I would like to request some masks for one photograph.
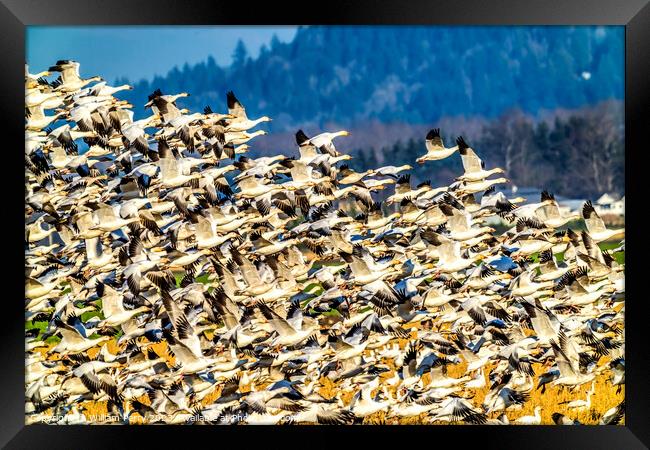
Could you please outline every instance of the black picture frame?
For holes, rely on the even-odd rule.
[[[647,448],[650,444],[648,376],[650,364],[644,350],[647,343],[647,299],[641,295],[642,251],[646,248],[642,238],[644,183],[640,153],[647,151],[645,138],[650,101],[650,0],[581,0],[403,1],[367,0],[318,2],[300,7],[293,3],[266,2],[255,5],[245,2],[222,1],[124,0],[1,0],[0,10],[2,63],[1,77],[3,93],[1,104],[4,145],[3,159],[4,206],[10,209],[4,216],[3,262],[8,288],[2,293],[1,342],[0,444],[9,448],[106,448],[131,444],[135,436],[144,438],[148,445],[179,440],[187,445],[196,445],[197,439],[209,439],[216,445],[241,445],[241,438],[272,439],[278,445],[335,445],[338,440],[346,441],[349,433],[363,433],[363,439],[382,441],[391,433],[399,433],[398,439],[408,436],[407,445],[441,445],[439,439],[451,439],[453,443],[473,444],[491,448],[557,448],[624,449]],[[627,235],[626,276],[629,301],[626,305],[627,362],[626,426],[592,427],[518,426],[374,427],[370,433],[363,427],[294,427],[291,441],[283,441],[275,433],[286,434],[287,429],[279,427],[211,427],[143,426],[137,427],[24,425],[24,343],[23,328],[24,306],[18,298],[23,294],[23,270],[15,260],[25,260],[21,240],[11,238],[13,232],[20,237],[22,201],[17,193],[23,176],[17,168],[21,155],[17,148],[24,143],[23,107],[25,48],[25,30],[28,25],[144,25],[148,24],[174,25],[323,24],[539,25],[621,25],[625,27],[626,75],[625,122],[626,164],[625,168],[627,204],[634,206],[626,212]],[[418,437],[412,433],[427,433]]]

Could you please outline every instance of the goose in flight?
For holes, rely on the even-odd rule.
[[[620,423],[625,415],[625,403],[624,401],[619,404],[611,408],[604,413],[598,424],[601,425],[616,425]]]
[[[543,205],[535,210],[535,215],[545,226],[556,229],[565,225],[570,222],[580,218],[579,214],[574,214],[563,217],[560,212],[559,206],[553,195],[547,191],[542,191],[541,196],[541,201]]]
[[[539,264],[538,268],[541,273],[535,277],[535,281],[550,281],[555,280],[561,277],[570,269],[568,265],[564,263],[558,264],[556,259],[551,249],[548,249],[539,253]]]
[[[392,403],[389,399],[382,401],[372,397],[371,392],[380,387],[379,382],[379,377],[375,377],[373,380],[363,385],[354,397],[350,405],[350,410],[358,417],[362,418],[388,409]]]
[[[162,117],[163,123],[167,123],[182,116],[181,110],[176,105],[176,101],[180,98],[184,98],[189,96],[189,94],[185,92],[173,95],[164,95],[160,89],[156,89],[153,93],[148,96],[148,101],[145,105],[145,110],[150,107],[155,117]]]
[[[454,240],[459,241],[466,241],[482,234],[494,232],[494,228],[485,226],[475,227],[471,216],[459,202],[453,200],[448,193],[446,197],[450,203],[443,203],[439,204],[440,209],[447,217],[446,226],[449,231],[449,237]],[[463,209],[455,208],[454,204],[459,206]]]
[[[560,377],[556,379],[552,382],[553,385],[578,386],[594,380],[595,373],[583,373],[580,369],[580,362],[579,351],[576,343],[561,330],[556,339],[551,342],[551,346],[555,356],[560,373]]]
[[[247,117],[245,109],[231,90],[227,94],[227,100],[228,112],[233,117],[229,121],[226,130],[232,132],[243,132],[248,130],[263,122],[269,122],[272,120],[267,116],[263,116],[257,119],[252,120]]]
[[[561,323],[555,314],[552,312],[541,303],[539,299],[528,298],[522,298],[521,304],[528,316],[538,339],[539,339],[540,343],[549,344],[552,339],[553,341],[561,329]]]
[[[585,221],[586,228],[589,234],[596,242],[600,242],[624,237],[624,229],[607,229],[602,219],[595,210],[591,202],[588,199],[583,206],[582,211],[582,216]]]
[[[50,75],[50,71],[43,71],[33,74],[29,72],[29,68],[27,64],[25,64],[25,74],[26,84],[28,89],[33,89],[37,87],[45,82],[44,78]]]
[[[326,153],[333,157],[340,156],[335,147],[333,141],[337,137],[351,135],[348,131],[344,130],[333,132],[325,132],[310,138],[300,129],[296,134],[296,140],[299,147],[313,146],[321,151],[321,153]]]
[[[433,128],[427,134],[425,140],[425,145],[427,152],[426,154],[416,159],[416,163],[422,164],[426,161],[434,161],[444,159],[450,156],[454,153],[459,150],[459,145],[450,148],[446,148],[441,137],[439,128]],[[462,137],[457,138],[462,140]]]
[[[26,130],[39,131],[56,121],[68,113],[65,111],[59,111],[52,115],[46,115],[42,104],[25,108],[26,122]]]
[[[287,313],[287,320],[283,319],[280,315],[263,302],[258,302],[257,307],[274,330],[279,335],[270,343],[273,345],[294,345],[304,341],[318,329],[317,323],[305,324],[306,328],[303,329],[303,314],[298,304],[293,303]]]
[[[480,254],[472,255],[467,258],[461,255],[461,243],[439,235],[436,239],[439,242],[438,247],[439,259],[436,265],[436,269],[443,273],[452,273],[460,271],[469,267],[482,256]]]
[[[478,182],[484,180],[493,174],[504,173],[504,170],[500,168],[496,168],[489,170],[485,170],[485,164],[477,155],[473,149],[469,146],[461,136],[457,140],[458,147],[465,173],[457,179],[462,181],[473,182]]]
[[[553,281],[542,281],[538,282],[531,279],[531,274],[529,271],[525,271],[510,282],[510,292],[511,296],[524,297],[535,296],[539,296],[551,293],[550,289],[554,287]]]
[[[469,402],[465,399],[455,396],[453,396],[443,401],[439,409],[436,410],[434,414],[434,419],[446,422],[455,422],[460,421],[472,424],[485,424],[487,421],[485,414],[476,408]]]
[[[111,86],[107,85],[106,81],[102,81],[95,84],[89,88],[87,92],[82,92],[82,94],[86,94],[92,96],[98,97],[105,96],[111,96],[116,93],[121,91],[128,90],[133,90],[133,86],[127,84],[123,84],[118,86]]]
[[[503,177],[492,179],[485,179],[481,181],[470,182],[466,181],[460,181],[451,185],[450,188],[452,190],[457,191],[463,195],[467,195],[485,191],[490,189],[498,184],[508,183],[510,181],[508,179]]]
[[[285,416],[283,419],[284,423],[312,423],[332,425],[343,425],[353,423],[356,418],[355,414],[351,411],[347,409],[327,407],[321,404],[311,404],[308,408],[293,415]]]
[[[45,110],[53,109],[62,105],[64,101],[64,94],[58,91],[47,90],[47,91],[36,88],[28,89],[27,90],[25,98],[25,107],[30,108],[40,106]]]
[[[78,62],[70,60],[59,60],[55,65],[50,67],[47,71],[54,72],[60,72],[61,74],[60,79],[54,82],[55,84],[55,90],[66,92],[73,92],[78,90],[90,83],[97,81],[104,81],[100,76],[95,76],[87,79],[83,79],[80,77],[79,70],[80,65]]]
[[[107,336],[101,336],[97,339],[90,339],[89,337],[93,332],[85,328],[78,318],[69,318],[65,323],[58,318],[54,320],[57,327],[56,333],[62,336],[60,342],[49,350],[50,353],[58,353],[63,355],[70,354],[75,354],[84,352],[91,348],[102,344],[111,338]],[[69,325],[67,322],[73,322],[75,326]]]
[[[104,286],[104,295],[102,298],[102,310],[104,313],[104,319],[98,322],[97,327],[100,328],[121,326],[124,331],[128,333],[129,325],[124,325],[133,318],[141,313],[149,311],[149,307],[143,306],[128,310],[124,309],[123,297],[120,293],[109,286]]]

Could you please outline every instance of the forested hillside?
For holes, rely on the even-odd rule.
[[[274,118],[273,128],[279,130],[297,123],[334,121],[344,123],[374,119],[384,122],[429,123],[442,117],[455,115],[495,117],[516,105],[525,112],[536,113],[541,109],[573,108],[611,98],[623,98],[623,32],[616,28],[575,27],[481,27],[469,28],[447,27],[340,27],[301,27],[292,43],[271,42],[270,48],[263,48],[257,60],[250,59],[242,43],[235,51],[232,67],[219,67],[211,57],[201,64],[176,68],[163,77],[157,77],[150,82],[130,80],[136,88],[125,96],[136,104],[142,104],[150,92],[159,87],[166,92],[188,91],[193,95],[182,102],[187,107],[198,109],[208,104],[223,104],[226,90],[233,89],[253,115],[265,114]]]

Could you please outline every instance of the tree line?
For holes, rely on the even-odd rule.
[[[553,118],[538,120],[517,110],[510,111],[483,126],[480,131],[466,136],[468,142],[485,162],[487,168],[500,167],[506,171],[505,176],[519,187],[545,187],[556,194],[571,198],[596,198],[604,193],[624,194],[624,128],[621,102],[606,102],[596,106],[567,114],[556,113]],[[412,165],[412,183],[418,183],[430,180],[434,186],[447,184],[463,172],[461,157],[457,153],[444,160],[418,165],[413,162],[425,152],[423,138],[409,138],[381,148],[357,148],[352,152],[355,156],[350,165],[357,170],[364,170],[381,165]],[[456,136],[448,135],[444,139],[447,146],[452,146]]]

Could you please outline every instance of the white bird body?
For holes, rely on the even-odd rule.
[[[536,406],[534,412],[534,416],[522,416],[516,419],[513,423],[517,425],[537,425],[541,424],[541,406]]]

